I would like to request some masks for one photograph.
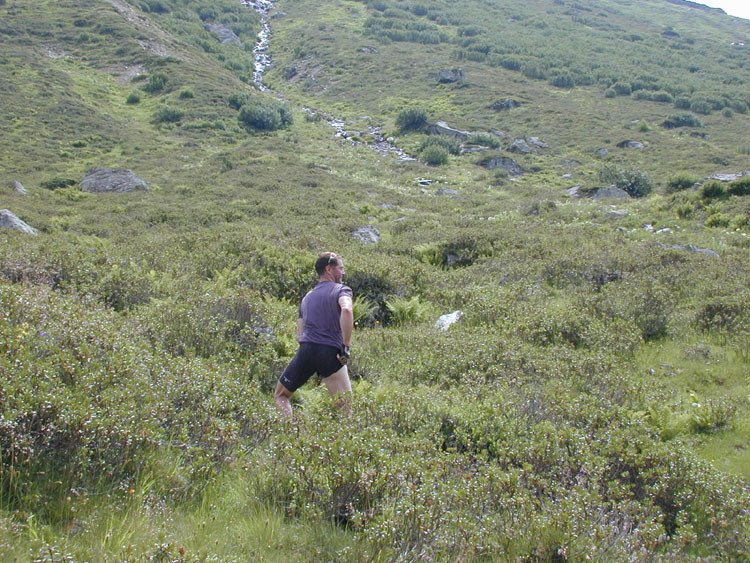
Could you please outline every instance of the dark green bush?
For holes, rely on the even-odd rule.
[[[668,181],[666,187],[666,193],[673,193],[691,188],[692,188],[699,179],[698,177],[688,173],[679,173],[672,176]]]
[[[449,152],[444,148],[437,145],[429,145],[419,153],[422,159],[427,165],[438,166],[447,163]]]
[[[238,118],[243,125],[262,131],[274,131],[288,126],[292,123],[293,119],[292,113],[284,104],[273,101],[260,101],[256,100],[243,105],[240,111]]]
[[[185,89],[180,92],[179,97],[181,99],[191,99],[195,97],[195,95],[193,91],[189,89]]]
[[[571,74],[567,72],[559,72],[550,77],[549,81],[551,85],[561,88],[571,88],[575,86],[575,82]]]
[[[160,72],[150,76],[147,83],[142,86],[141,89],[149,93],[157,93],[163,91],[168,81],[168,78],[166,74]]]
[[[729,183],[727,187],[727,193],[731,195],[738,196],[745,196],[750,195],[750,175],[740,178]]]
[[[632,87],[630,83],[626,82],[617,82],[611,86],[617,95],[623,96],[627,96],[631,95],[632,91]]]
[[[50,190],[54,190],[71,186],[76,184],[78,182],[73,179],[60,177],[56,177],[49,180],[44,181],[40,183],[40,187]]]
[[[705,200],[718,199],[724,199],[728,196],[726,185],[722,182],[718,180],[709,180],[702,185],[699,191],[700,197]]]
[[[468,141],[469,143],[483,146],[487,146],[496,149],[500,147],[501,143],[497,136],[490,133],[478,132],[480,133],[473,133],[469,136]]]
[[[687,126],[694,127],[703,127],[702,123],[698,117],[690,113],[683,113],[679,114],[671,114],[662,124],[662,126],[668,129],[683,127]]]
[[[707,115],[711,113],[713,109],[712,105],[709,101],[701,99],[691,101],[690,110],[693,112],[705,115]]]
[[[428,120],[427,113],[424,109],[418,108],[408,108],[401,111],[396,118],[396,125],[401,131],[418,130],[427,125]]]
[[[163,106],[156,111],[151,121],[156,124],[167,123],[175,123],[180,121],[184,116],[184,112],[181,110],[167,106]]]
[[[419,151],[424,151],[427,147],[434,146],[442,147],[451,154],[457,156],[461,154],[462,146],[458,139],[435,135],[427,138],[421,145]]]
[[[633,167],[623,168],[613,165],[608,164],[602,166],[599,171],[599,177],[602,182],[615,185],[626,192],[632,197],[638,198],[647,196],[653,189],[653,182],[647,174]]]
[[[129,104],[137,104],[141,101],[140,95],[136,92],[131,92],[126,99],[126,103]]]
[[[678,109],[689,110],[691,105],[691,100],[689,97],[681,96],[675,99],[674,103],[674,107]]]

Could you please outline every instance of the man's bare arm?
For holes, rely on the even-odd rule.
[[[351,346],[351,339],[353,331],[354,322],[353,315],[353,303],[351,297],[347,296],[340,296],[338,302],[341,309],[340,318],[340,324],[344,346]]]

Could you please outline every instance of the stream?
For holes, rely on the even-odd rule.
[[[384,156],[392,154],[404,161],[418,160],[391,143],[390,139],[383,136],[382,126],[368,126],[367,131],[373,138],[373,142],[367,142],[360,140],[363,133],[347,131],[345,121],[326,112],[316,110],[309,108],[301,108],[308,114],[312,116],[318,116],[336,131],[336,137],[346,139],[355,145],[367,146]],[[254,58],[254,70],[253,79],[261,92],[267,92],[271,90],[263,81],[264,74],[272,65],[269,49],[271,35],[270,14],[277,0],[240,0],[245,6],[254,10],[259,14],[261,21],[261,30],[258,34],[253,52]]]

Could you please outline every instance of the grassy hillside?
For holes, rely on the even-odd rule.
[[[73,0],[58,2],[0,1],[0,119],[0,204],[39,231],[38,236],[0,228],[0,558],[6,561],[379,561],[744,560],[750,548],[750,478],[748,180],[702,182],[708,175],[748,170],[747,51],[730,43],[746,40],[750,24],[716,12],[663,2],[361,2],[279,1],[272,24],[274,68],[265,77],[275,92],[261,93],[252,83],[252,45],[261,23],[254,12],[230,0]],[[311,382],[296,395],[296,420],[282,421],[270,393],[293,352],[297,301],[314,282],[314,256],[326,248],[342,252],[356,300],[357,327],[350,368],[355,387],[351,419],[334,411],[324,387]],[[437,167],[423,162],[436,138],[424,127],[402,128],[407,111],[484,135]],[[130,168],[150,184],[149,190],[116,195],[83,192],[77,184],[92,167]],[[418,161],[382,156],[366,144],[378,124]],[[570,196],[573,185],[584,195],[613,182],[645,197],[613,200]],[[301,108],[307,106],[346,120],[351,142]],[[478,165],[489,157],[514,158],[528,173],[518,176]],[[525,155],[507,151],[514,139],[534,137],[550,145]],[[222,44],[205,25],[228,25],[242,44]],[[660,125],[674,114],[698,118],[703,125],[669,128]],[[438,316],[460,309],[464,316],[446,332],[434,327]],[[361,243],[352,233],[366,225],[379,231],[379,243]],[[464,80],[439,85],[438,71],[461,67]],[[522,106],[498,111],[490,106],[507,97]],[[616,147],[626,139],[644,143],[642,149]],[[6,183],[23,183],[25,196]]]

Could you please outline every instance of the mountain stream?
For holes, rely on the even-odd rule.
[[[254,58],[254,69],[253,80],[263,93],[271,90],[263,81],[263,75],[272,65],[269,49],[271,34],[270,13],[274,6],[276,0],[240,0],[244,5],[254,10],[259,14],[261,21],[261,30],[258,34],[255,46],[253,50]],[[374,140],[371,142],[360,141],[362,133],[346,131],[346,121],[335,117],[328,113],[307,108],[302,109],[311,116],[318,115],[336,131],[336,137],[347,139],[353,144],[367,146],[384,156],[392,154],[404,161],[417,160],[391,143],[383,134],[381,126],[368,126],[368,131]]]

